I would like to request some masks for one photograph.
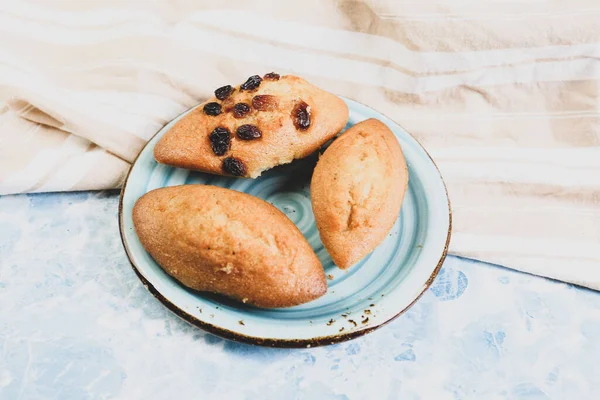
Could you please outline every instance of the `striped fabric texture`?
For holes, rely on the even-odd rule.
[[[148,139],[171,118],[210,96],[215,87],[240,83],[250,75],[270,72],[297,74],[326,89],[367,104],[400,123],[424,145],[441,169],[452,197],[454,228],[450,252],[600,290],[600,3],[594,0],[477,1],[431,2],[392,0],[219,1],[165,0],[140,1],[100,0],[28,0],[0,2],[0,103],[0,194],[119,188],[129,166]]]

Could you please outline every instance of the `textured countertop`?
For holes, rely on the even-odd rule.
[[[130,267],[121,245],[117,220],[117,192],[0,196],[0,399],[291,399],[573,399],[593,399],[600,384],[597,362],[600,357],[600,293],[472,261],[449,256],[434,284],[414,306],[390,324],[362,338],[329,347],[298,350],[260,348],[222,340],[185,323],[165,309],[142,285]]]

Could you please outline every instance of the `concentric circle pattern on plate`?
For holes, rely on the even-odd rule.
[[[149,143],[139,156],[130,173],[122,193],[120,222],[123,239],[128,255],[137,272],[156,296],[172,310],[187,320],[213,332],[231,338],[265,345],[298,346],[325,344],[351,338],[370,331],[395,317],[413,303],[429,284],[445,255],[450,232],[450,211],[445,187],[437,169],[427,154],[417,142],[398,125],[370,108],[345,98],[350,110],[350,120],[346,128],[368,118],[377,118],[388,125],[396,135],[403,149],[409,169],[409,185],[400,216],[384,242],[371,254],[345,272],[336,268],[320,240],[311,207],[310,196],[310,182],[317,155],[269,170],[256,180],[222,177],[158,165],[153,158],[153,148],[160,138],[181,116],[163,128]],[[204,184],[220,186],[254,195],[271,203],[287,215],[298,227],[308,240],[324,266],[329,288],[326,295],[310,303],[288,309],[261,309],[189,290],[176,282],[162,270],[142,247],[134,230],[131,217],[133,205],[140,196],[153,189],[183,184]]]

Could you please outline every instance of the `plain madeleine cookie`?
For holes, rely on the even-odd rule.
[[[146,250],[167,273],[187,287],[200,291],[219,293],[240,301],[262,307],[286,307],[305,303],[326,294],[327,286],[325,276],[321,263],[304,237],[291,220],[276,208],[263,200],[243,193],[215,186],[201,185],[184,185],[156,189],[139,198],[133,209],[134,227],[141,243]]]
[[[370,119],[355,125],[337,138],[319,159],[311,181],[311,200],[317,226],[323,243],[336,265],[343,270],[355,264],[375,249],[384,239],[397,219],[408,183],[408,171],[401,148],[395,136],[385,124],[375,119]]]
[[[216,174],[255,178],[264,170],[308,156],[337,134],[347,124],[349,112],[345,102],[338,97],[316,87],[300,77],[270,73],[261,78],[257,75],[251,77],[244,83],[235,87],[228,85],[218,88],[214,96],[177,122],[157,143],[154,150],[155,158],[159,163]]]

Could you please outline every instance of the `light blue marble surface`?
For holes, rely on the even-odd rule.
[[[354,399],[595,399],[600,383],[600,297],[598,293],[472,261],[450,257],[430,290],[406,313],[387,326],[362,338],[334,346],[303,350],[267,349],[225,341],[191,326],[169,313],[141,284],[131,268],[121,246],[117,221],[117,193],[79,193],[0,197],[0,399]]]

